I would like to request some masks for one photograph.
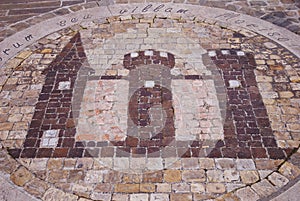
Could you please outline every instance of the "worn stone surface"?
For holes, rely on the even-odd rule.
[[[0,199],[3,200],[17,200],[15,201],[30,200],[36,201],[40,199],[38,199],[32,196],[30,196],[27,192],[26,194],[27,188],[25,192],[23,189],[16,188],[16,186],[10,181],[9,180],[9,175],[1,173],[0,176],[1,187],[0,190]],[[31,193],[29,190],[28,192],[35,196],[39,197],[40,194]]]
[[[268,175],[268,180],[274,185],[279,188],[287,184],[289,180],[285,177],[276,172],[272,173],[269,177]]]
[[[257,200],[277,191],[299,175],[298,159],[295,154],[299,145],[299,65],[299,59],[276,42],[253,32],[238,28],[239,21],[235,22],[237,27],[231,28],[212,19],[195,19],[188,16],[179,17],[175,13],[165,16],[148,15],[147,10],[156,8],[145,6],[142,15],[131,15],[119,17],[111,17],[105,21],[99,20],[84,23],[50,34],[22,51],[8,62],[5,68],[0,69],[0,145],[10,153],[0,152],[0,170],[11,173],[10,179],[27,192],[43,200],[158,200]],[[19,31],[38,22],[54,16],[62,15],[98,5],[118,4],[110,9],[118,11],[121,7],[118,3],[133,3],[128,1],[104,2],[63,1],[35,2],[29,1],[27,5],[16,0],[20,8],[13,8],[11,2],[5,1],[0,3],[0,24],[4,26],[0,33],[0,40],[13,33],[5,30]],[[298,21],[292,20],[299,16],[297,5],[293,1],[269,2],[250,1],[246,5],[245,1],[187,1],[197,4],[228,9],[259,17],[298,33]],[[20,14],[17,21],[33,16],[27,20],[13,25],[11,19]],[[231,19],[232,15],[227,14],[219,17]],[[167,13],[172,8],[159,8]],[[266,9],[276,5],[277,11]],[[35,15],[51,11],[50,15]],[[292,154],[289,162],[284,161]]]
[[[15,184],[19,186],[23,186],[33,178],[33,177],[32,173],[28,171],[28,170],[23,167],[21,167],[13,173],[10,178],[11,178],[11,179]]]
[[[259,198],[258,194],[257,194],[249,187],[247,187],[236,191],[235,195],[236,194],[241,200],[251,201],[258,200]]]
[[[67,200],[74,201],[78,199],[78,197],[74,195],[68,194],[65,193],[59,190],[53,188],[49,188],[45,193],[42,199],[45,200],[52,200],[50,201],[58,200],[62,201],[63,200]]]
[[[270,195],[276,191],[277,190],[276,187],[275,187],[267,180],[265,179],[261,181],[253,185],[252,184],[252,189],[259,195],[263,197],[266,197]]]
[[[241,179],[243,183],[248,184],[254,183],[260,179],[259,176],[258,172],[256,171],[241,171],[240,173]]]

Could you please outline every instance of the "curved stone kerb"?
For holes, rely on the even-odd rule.
[[[157,16],[170,17],[187,18],[191,20],[202,21],[213,23],[236,30],[237,29],[246,32],[251,35],[251,31],[263,35],[287,48],[297,56],[300,57],[300,45],[294,42],[296,41],[300,41],[300,36],[297,35],[287,30],[260,19],[246,15],[222,9],[202,6],[168,3],[139,3],[135,4],[125,5],[117,4],[119,5],[102,6],[80,11],[63,16],[55,17],[35,25],[29,28],[19,32],[7,38],[0,43],[0,66],[4,67],[5,62],[14,56],[23,49],[41,38],[59,30],[78,24],[84,24],[85,21],[99,20],[114,16],[124,16],[124,18],[131,18],[131,15],[136,14],[154,14]]]

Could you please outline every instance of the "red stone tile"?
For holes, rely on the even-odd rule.
[[[71,148],[55,148],[53,153],[53,157],[56,158],[67,157],[68,155],[69,149]]]

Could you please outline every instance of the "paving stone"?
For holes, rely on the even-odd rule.
[[[16,57],[21,59],[25,59],[29,57],[32,53],[32,51],[23,51],[16,56]]]
[[[84,168],[90,169],[92,168],[94,161],[93,159],[87,158],[79,158],[76,163],[75,167],[78,168],[82,168],[86,169]]]
[[[63,165],[63,169],[68,170],[75,169],[75,164],[76,166],[77,159],[71,159],[68,158],[63,160],[64,161]]]
[[[26,169],[23,167],[21,167],[13,173],[10,178],[11,178],[11,179],[15,184],[19,186],[23,186],[28,182],[31,180],[32,180],[33,176],[31,172],[30,172]]]
[[[206,173],[208,181],[211,182],[223,182],[224,180],[224,175],[222,171],[218,170],[208,170]]]
[[[131,195],[130,196],[130,201],[139,201],[148,200],[149,195],[147,194],[133,194]]]
[[[148,183],[148,184],[143,183],[141,184],[140,185],[140,192],[155,192],[155,184]]]
[[[158,182],[162,182],[163,180],[163,171],[157,171],[155,172],[151,172],[143,174],[143,182],[151,182],[153,183]]]
[[[89,199],[83,198],[79,198],[79,200],[77,201],[89,201]]]
[[[92,192],[91,192],[92,190],[91,185],[87,184],[89,185],[81,184],[73,184],[72,189],[73,192],[77,195],[83,197],[89,197]]]
[[[239,181],[240,176],[238,171],[234,170],[225,170],[224,173],[224,178],[225,182]]]
[[[2,201],[3,200],[10,200],[12,199],[17,201],[26,200],[38,200],[24,191],[25,190],[15,188],[15,187],[9,180],[9,176],[1,173],[0,178],[1,183],[1,187],[0,191]],[[35,195],[34,193],[33,195]]]
[[[257,171],[241,171],[240,173],[241,179],[244,184],[249,184],[257,182],[260,178],[259,179],[259,175]]]
[[[0,123],[0,130],[3,131],[7,130],[11,130],[13,126],[13,123],[9,122],[10,123]]]
[[[163,169],[163,165],[162,160],[158,158],[159,159],[153,159],[149,158],[148,160],[147,167],[149,170],[159,170]]]
[[[261,179],[265,178],[273,172],[270,170],[259,170],[258,172],[260,176],[260,178],[263,178]]]
[[[91,195],[91,198],[95,200],[110,200],[111,198],[111,194],[107,194],[95,192],[94,191]]]
[[[195,169],[199,168],[198,159],[190,158],[183,158],[182,161],[182,165],[184,169]]]
[[[67,200],[74,201],[78,199],[78,197],[74,195],[70,194],[67,194],[61,191],[54,188],[49,188],[45,193],[42,199],[45,200],[49,200],[53,201],[55,200],[60,201]]]
[[[237,189],[239,189],[246,186],[244,185],[246,184],[239,184],[229,183],[227,184],[226,185],[226,190],[229,192],[231,192]]]
[[[234,160],[233,159],[229,159],[223,158],[225,159],[218,159],[214,160],[216,161],[216,167],[219,169],[234,169],[236,168],[236,164]]]
[[[164,181],[167,182],[180,182],[181,180],[181,171],[179,170],[165,170],[164,173]]]
[[[150,201],[169,201],[169,195],[168,194],[164,194],[154,193],[150,195]]]
[[[186,183],[174,183],[176,184],[172,184],[172,192],[179,193],[186,193],[190,192],[190,185]]]
[[[63,163],[64,163],[63,159],[49,159],[47,162],[47,167],[49,170],[54,169],[62,169],[63,167]]]
[[[205,190],[205,185],[201,183],[192,183],[191,186],[191,192],[196,193],[203,192],[204,194]]]
[[[114,162],[114,166],[116,170],[128,169],[129,167],[129,159],[125,158],[118,158],[120,159],[116,159]]]
[[[225,190],[225,185],[221,183],[208,183],[206,186],[206,191],[209,193],[224,193],[226,189]]]
[[[264,170],[276,170],[276,167],[278,167],[278,165],[282,163],[282,160],[270,160],[272,161],[263,159],[261,160],[256,160],[255,162],[257,169]]]
[[[281,174],[289,179],[293,179],[297,177],[300,173],[300,169],[292,164],[288,162],[286,162],[280,167],[279,171]]]
[[[254,200],[258,200],[259,198],[259,197],[250,187],[246,187],[246,188],[241,189],[236,192],[236,194],[241,200],[245,200],[249,201]]]
[[[99,192],[112,192],[113,186],[111,184],[107,183],[98,183],[95,188],[94,191]]]
[[[268,196],[275,192],[276,190],[276,188],[267,180],[265,179],[261,181],[252,185],[251,187],[259,196],[264,197]]]
[[[129,199],[129,195],[119,194],[113,194],[112,199],[112,201],[117,201],[121,200],[128,201]]]
[[[67,170],[60,171],[58,170],[53,170],[49,173],[47,181],[48,180],[50,182],[66,182],[68,177],[69,171]]]
[[[48,159],[44,158],[45,159],[34,159],[30,165],[29,168],[32,170],[36,170],[34,171],[41,170],[45,170],[47,165]]]
[[[287,184],[290,181],[287,178],[276,172],[273,172],[269,177],[268,175],[268,180],[274,185],[279,188]]]
[[[184,170],[182,173],[182,179],[183,181],[192,182],[202,182],[206,181],[205,171],[203,170]]]
[[[166,192],[171,192],[171,184],[165,183],[160,183],[156,184],[156,186],[157,192],[168,193]]]
[[[132,193],[139,192],[140,186],[139,184],[116,184],[115,188],[115,192],[130,193]]]
[[[33,179],[33,180],[26,184],[25,189],[28,192],[32,195],[37,196],[35,197],[41,198],[42,196],[46,191],[49,187],[49,185],[45,182],[38,179]]]
[[[255,170],[255,162],[254,164],[253,160],[249,159],[237,159],[237,170]]]
[[[205,159],[201,159],[203,158],[199,159],[199,164],[201,169],[214,169],[215,167],[215,163],[213,159],[207,159],[209,158]]]
[[[192,201],[192,194],[178,194],[172,193],[170,196],[170,201],[182,201],[180,200]]]
[[[197,201],[206,200],[211,200],[215,197],[214,196],[206,194],[199,193],[195,193],[194,195],[193,193],[193,200]]]

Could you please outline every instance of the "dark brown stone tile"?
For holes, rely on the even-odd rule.
[[[56,158],[66,157],[68,156],[69,150],[71,148],[55,148],[53,153],[53,157]]]
[[[267,148],[267,151],[269,155],[270,159],[282,159],[286,157],[283,150],[279,148]]]
[[[48,158],[52,156],[53,149],[51,148],[39,148],[36,155],[37,158]]]
[[[23,147],[27,148],[28,147],[36,147],[37,139],[38,138],[27,138],[24,142]]]
[[[134,137],[128,136],[125,141],[126,146],[133,147],[137,147],[138,143],[139,143],[139,139]]]
[[[34,158],[36,155],[37,149],[35,148],[25,148],[22,150],[21,157],[24,158]]]
[[[251,148],[251,153],[252,151],[253,158],[267,158],[267,153],[265,148]]]
[[[8,153],[14,158],[19,158],[21,153],[22,149],[8,149]]]

